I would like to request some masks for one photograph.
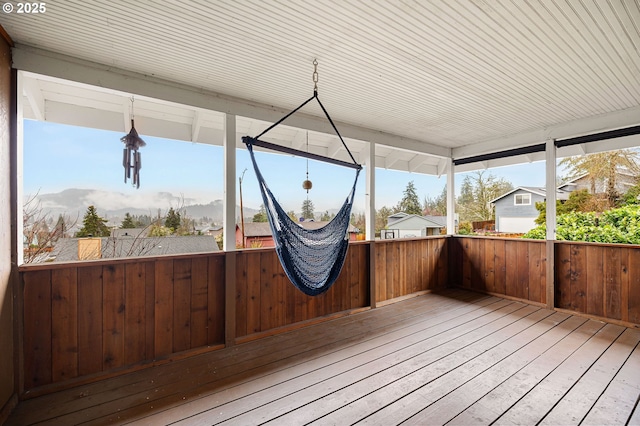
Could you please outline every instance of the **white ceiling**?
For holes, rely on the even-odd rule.
[[[85,125],[124,131],[130,116],[130,93],[135,93],[136,126],[141,133],[212,143],[222,128],[223,116],[212,111],[230,112],[246,118],[239,119],[238,131],[255,131],[312,95],[312,59],[318,58],[319,96],[355,153],[361,154],[370,140],[382,145],[376,151],[378,166],[436,174],[443,172],[443,157],[460,158],[545,142],[549,138],[562,138],[640,124],[640,0],[366,0],[301,0],[129,1],[121,0],[47,2],[45,14],[0,14],[0,23],[15,43],[14,66],[19,69],[103,87],[97,90],[29,73],[24,83],[25,116],[54,121],[85,121]],[[315,106],[293,125],[323,132],[328,126],[320,124],[321,111]],[[319,153],[344,157],[335,139],[312,134]],[[291,145],[301,144],[301,131],[284,129],[279,137]],[[533,154],[523,161],[542,159]]]

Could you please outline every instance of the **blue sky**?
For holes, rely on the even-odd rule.
[[[29,120],[25,120],[24,167],[24,191],[26,195],[53,193],[69,188],[88,188],[120,192],[134,204],[137,199],[151,202],[153,193],[168,192],[184,197],[188,204],[195,202],[204,204],[223,197],[222,148],[217,146],[163,139],[140,135],[148,145],[139,150],[142,156],[141,187],[137,189],[124,182],[122,162],[122,133],[105,131]],[[307,163],[305,159],[268,153],[257,152],[258,163],[267,183],[285,209],[298,212],[307,194],[301,187],[305,178]],[[350,190],[355,175],[353,170],[310,160],[309,165],[309,179],[314,183],[309,195],[317,212],[339,208]],[[440,194],[446,182],[446,176],[440,177],[381,169],[376,170],[376,208],[398,204],[409,181],[413,181],[421,202],[426,196],[434,197]],[[539,162],[491,169],[490,174],[507,179],[515,186],[544,186],[544,163]],[[246,168],[243,183],[244,206],[258,209],[262,201],[247,150],[237,150],[237,180]],[[364,170],[360,175],[356,196],[355,210],[364,210],[365,190]],[[458,190],[465,174],[456,174],[456,186]]]

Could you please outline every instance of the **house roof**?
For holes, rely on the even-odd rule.
[[[105,237],[101,238],[101,250],[102,258],[112,258],[167,255],[193,253],[215,252],[220,251],[214,236],[169,236],[167,237],[159,237],[121,238]],[[79,238],[65,238],[58,241],[50,256],[55,262],[78,261],[78,244]]]
[[[244,231],[245,237],[267,237],[272,235],[270,226],[268,222],[245,222],[245,227]],[[318,229],[329,223],[328,221],[305,221],[303,222],[297,222],[298,224],[306,229]],[[355,233],[359,232],[358,228],[349,223],[348,233]],[[239,225],[236,225],[236,229],[239,229]]]
[[[422,216],[414,214],[407,214],[406,216],[398,220],[388,223],[387,227],[396,227],[397,225],[406,223],[410,221],[417,220],[421,221],[426,228],[441,228],[447,225],[440,223],[441,219],[431,219],[435,216]],[[445,218],[445,224],[446,222],[446,216]]]
[[[244,227],[244,233],[245,237],[259,237],[270,236],[272,235],[270,226],[268,222],[245,222]],[[239,229],[239,225],[236,225],[236,229]]]
[[[532,187],[520,186],[490,201],[490,203],[494,203],[499,200],[504,198],[519,191],[524,191],[546,197],[546,189],[539,187]],[[569,197],[570,191],[565,191],[559,187],[556,191],[556,196],[557,200],[567,200]],[[563,186],[567,184],[565,183]]]
[[[431,221],[444,227],[446,226],[447,217],[445,216],[425,215],[423,217]]]
[[[112,237],[120,238],[123,237],[131,237],[135,238],[149,231],[149,228],[118,228],[112,229],[111,234]]]
[[[135,118],[140,134],[221,145],[224,136],[222,111],[238,116],[237,133],[256,134],[312,95],[312,60],[318,58],[319,95],[359,162],[366,158],[367,141],[376,142],[375,166],[422,173],[442,175],[448,157],[456,159],[540,144],[549,139],[559,139],[640,124],[640,62],[637,51],[640,34],[640,6],[637,1],[610,0],[605,2],[557,0],[551,2],[469,1],[362,2],[358,1],[291,2],[222,0],[194,2],[134,2],[122,0],[97,0],[89,2],[55,2],[39,15],[2,14],[1,24],[14,42],[13,68],[26,71],[21,102],[29,118],[128,132],[132,94],[136,95]],[[301,147],[305,129],[309,129],[310,151],[345,159],[347,155],[319,107],[310,105],[270,136],[286,146]],[[561,150],[576,152],[640,145],[638,135]],[[480,167],[545,159],[543,152],[485,161]],[[145,22],[145,31],[130,31],[132,24]],[[465,171],[466,166],[456,166],[456,171]],[[163,43],[169,33],[173,42]]]

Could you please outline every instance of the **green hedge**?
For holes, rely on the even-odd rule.
[[[640,244],[640,205],[628,205],[618,208],[609,210],[599,214],[592,212],[571,212],[557,216],[556,238],[560,240],[573,241],[582,241],[606,243]],[[522,238],[541,239],[546,239],[546,225],[541,225],[526,233]]]

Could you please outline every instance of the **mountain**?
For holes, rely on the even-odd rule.
[[[134,215],[147,215],[155,217],[159,214],[163,216],[171,206],[175,209],[180,208],[180,212],[186,211],[187,217],[197,220],[205,217],[217,223],[222,223],[223,211],[223,200],[215,200],[205,204],[196,203],[194,199],[180,197],[168,192],[142,193],[133,197],[120,192],[90,189],[69,188],[57,193],[37,194],[35,201],[39,204],[38,208],[55,220],[58,216],[62,214],[73,219],[77,218],[81,221],[89,205],[95,206],[99,215],[113,222],[121,221],[127,213]],[[244,207],[244,217],[251,217],[259,211],[256,209]],[[31,202],[29,208],[36,208],[35,203]],[[235,215],[239,216],[239,207],[237,206]]]

